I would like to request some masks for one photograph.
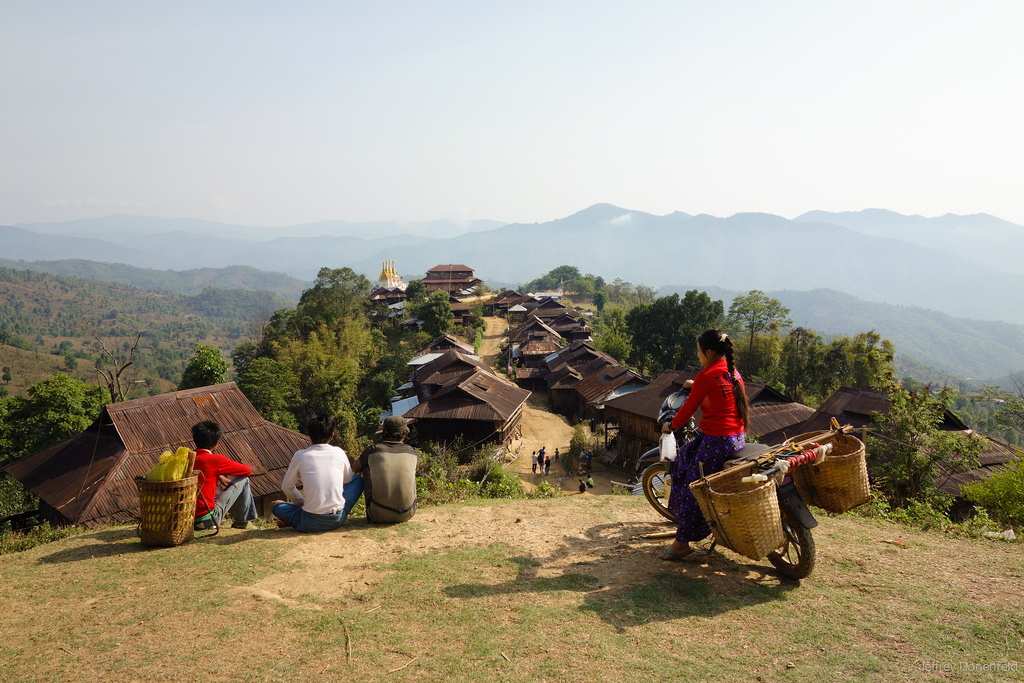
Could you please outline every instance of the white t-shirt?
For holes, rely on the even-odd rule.
[[[282,490],[291,502],[302,507],[305,512],[318,515],[333,514],[342,510],[345,506],[343,491],[344,485],[351,481],[354,475],[348,456],[343,449],[327,444],[315,444],[309,448],[295,452],[282,482]],[[296,487],[302,485],[301,491]]]

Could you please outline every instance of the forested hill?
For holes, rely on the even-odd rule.
[[[283,273],[262,271],[249,266],[233,266],[221,268],[201,268],[183,271],[159,270],[138,267],[119,263],[110,263],[80,259],[26,262],[0,259],[0,267],[18,270],[28,270],[56,275],[130,285],[145,290],[185,295],[194,295],[209,287],[217,288],[275,292],[296,302],[308,283]]]
[[[19,391],[59,369],[85,381],[95,381],[95,363],[103,355],[100,345],[124,354],[137,333],[141,335],[132,374],[144,383],[140,392],[161,393],[175,388],[181,372],[196,343],[218,347],[225,354],[250,335],[253,321],[278,309],[293,307],[293,302],[277,293],[208,288],[193,296],[151,292],[128,285],[0,268],[0,365],[11,369],[12,380],[0,386],[9,391]]]

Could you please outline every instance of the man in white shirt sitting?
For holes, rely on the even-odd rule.
[[[282,482],[282,490],[290,502],[278,502],[273,505],[272,511],[281,521],[301,532],[317,532],[337,529],[343,525],[351,509],[363,491],[363,478],[355,475],[349,459],[344,450],[329,443],[335,437],[335,420],[328,416],[315,416],[307,422],[307,433],[313,443],[311,447],[295,453]]]

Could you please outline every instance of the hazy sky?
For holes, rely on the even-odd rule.
[[[559,218],[601,201],[656,214],[678,211],[726,216],[742,211],[764,211],[791,217],[812,209],[837,211],[879,207],[910,214],[990,213],[1024,225],[1024,2],[1006,2],[515,2],[61,2],[0,0],[0,225],[128,213],[272,226],[314,221],[460,218],[528,222]]]

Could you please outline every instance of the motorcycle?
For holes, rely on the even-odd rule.
[[[782,545],[768,554],[767,558],[781,574],[792,579],[806,578],[813,570],[816,557],[814,540],[810,530],[818,525],[788,472],[802,465],[821,461],[832,448],[832,444],[820,445],[809,442],[777,447],[748,443],[724,464],[723,472],[733,467],[755,463],[758,473],[742,478],[744,482],[767,481],[771,476],[777,479],[776,495],[778,499],[784,538]],[[678,521],[668,506],[672,483],[672,462],[660,459],[660,449],[656,447],[640,456],[638,467],[643,467],[638,486],[654,509],[665,518],[677,525]],[[659,424],[670,422],[689,394],[687,389],[668,396],[663,402],[659,416]],[[686,443],[699,435],[692,421],[676,432],[678,444]],[[713,551],[717,541],[713,541],[706,553]],[[848,427],[837,431],[848,431]]]

